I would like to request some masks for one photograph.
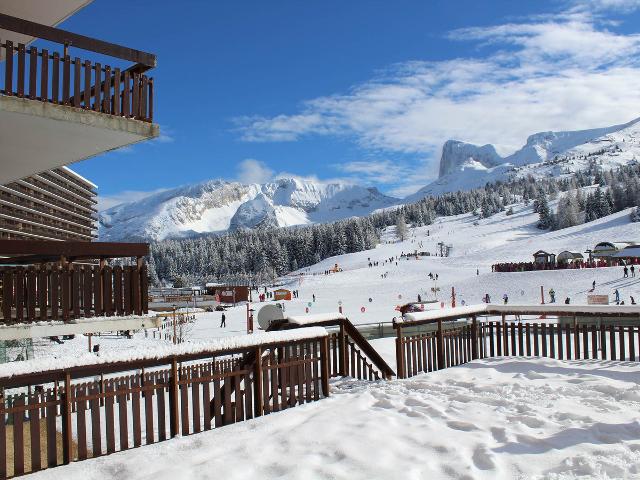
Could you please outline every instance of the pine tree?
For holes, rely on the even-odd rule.
[[[405,215],[398,215],[396,222],[396,236],[400,241],[404,241],[407,237],[408,235],[408,231],[404,216]]]
[[[537,227],[540,229],[550,229],[553,223],[553,218],[548,203],[546,196],[542,191],[536,199],[538,208],[539,217],[539,221]]]

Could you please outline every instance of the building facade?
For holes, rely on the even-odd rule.
[[[67,240],[90,241],[97,236],[97,186],[65,166],[0,186],[0,239],[31,240]]]

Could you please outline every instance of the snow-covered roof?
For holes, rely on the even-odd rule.
[[[299,325],[303,325],[317,323],[330,322],[335,320],[339,320],[346,319],[344,315],[338,312],[331,312],[327,313],[323,313],[306,315],[299,315],[287,317],[287,322]]]
[[[516,314],[520,313],[524,314],[533,312],[542,314],[547,313],[565,313],[569,315],[592,314],[636,314],[640,316],[640,305],[577,305],[555,304],[542,305],[538,304],[507,305],[499,304],[482,304],[420,312],[407,313],[403,318],[398,318],[396,322],[409,321],[418,321],[443,319],[485,314],[489,313],[494,314]]]
[[[631,257],[636,258],[640,258],[640,246],[631,246],[623,249],[619,251],[612,255],[612,257],[621,258],[627,258]]]
[[[325,337],[327,333],[323,327],[309,327],[299,329],[271,332],[261,332],[252,334],[218,338],[206,341],[185,343],[178,345],[157,345],[141,347],[125,354],[121,351],[105,352],[98,356],[87,352],[83,354],[61,358],[45,358],[0,364],[0,379],[10,378],[19,375],[69,369],[76,367],[145,360],[156,360],[184,355],[196,355],[202,353],[208,353],[221,352],[276,343],[302,340]]]

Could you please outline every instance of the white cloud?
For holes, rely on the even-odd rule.
[[[576,6],[589,3],[600,8],[629,8],[639,2],[606,0],[572,3],[576,8],[562,13],[552,20],[546,15],[521,23],[511,23],[489,27],[460,29],[449,33],[452,40],[478,42],[478,57],[431,62],[415,61],[392,66],[383,74],[344,93],[311,99],[303,104],[298,112],[270,117],[241,118],[243,139],[253,141],[294,141],[309,135],[348,136],[364,149],[383,154],[406,153],[416,156],[413,167],[422,169],[424,177],[433,175],[442,143],[451,138],[480,144],[493,143],[501,154],[508,154],[523,145],[527,136],[538,131],[583,129],[623,123],[638,116],[640,111],[640,90],[636,81],[640,74],[640,34],[626,35],[609,30],[610,24]],[[357,162],[340,167],[344,173],[393,181],[392,176],[375,168],[390,167],[391,160],[364,171],[365,166]],[[482,57],[482,46],[492,44],[492,54]]]
[[[245,159],[238,164],[237,171],[236,180],[242,183],[263,183],[267,182],[273,178],[274,173],[264,162],[253,159]]]
[[[103,211],[120,204],[129,202],[138,201],[150,195],[168,190],[167,188],[158,189],[149,191],[140,191],[132,190],[124,191],[108,195],[98,195],[98,203],[97,205],[98,211]]]

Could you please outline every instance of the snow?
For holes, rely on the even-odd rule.
[[[299,325],[311,324],[313,323],[332,322],[330,321],[345,319],[345,316],[338,312],[330,312],[326,313],[322,313],[306,315],[290,316],[286,319],[291,323]]]
[[[204,479],[215,476],[227,479],[398,479],[448,478],[463,479],[583,479],[638,478],[640,471],[639,373],[635,364],[591,360],[561,361],[546,359],[496,358],[484,360],[407,379],[388,382],[341,381],[332,383],[331,397],[282,412],[206,432],[34,474],[32,479],[159,480]]]
[[[177,345],[165,344],[147,345],[146,349],[142,345],[126,354],[121,351],[107,352],[98,356],[88,353],[52,359],[47,359],[45,369],[41,358],[33,359],[20,362],[15,362],[0,364],[0,378],[10,378],[14,376],[51,370],[68,369],[75,367],[101,364],[166,358],[174,356],[197,354],[211,352],[221,352],[264,345],[272,343],[286,342],[325,337],[327,333],[323,327],[310,327],[300,329],[272,332],[261,332],[250,335],[243,335],[212,339],[208,341],[194,342],[189,342]]]
[[[543,315],[545,312],[554,313],[578,314],[587,312],[605,314],[636,314],[640,316],[640,305],[583,305],[547,304],[543,305],[537,304],[478,304],[452,308],[447,308],[422,312],[414,312],[405,314],[404,319],[400,317],[395,318],[397,322],[406,321],[414,321],[435,320],[439,318],[479,315],[490,313],[490,314],[511,313],[524,313],[534,311]]]

